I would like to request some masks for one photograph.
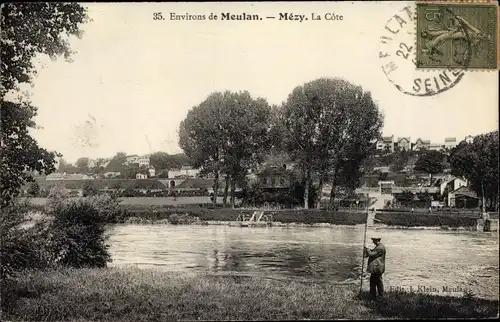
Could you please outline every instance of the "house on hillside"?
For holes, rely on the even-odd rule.
[[[389,137],[383,137],[379,140],[377,141],[376,145],[376,149],[379,151],[394,152],[394,137],[393,135]]]
[[[137,173],[136,175],[136,179],[147,179],[148,177],[148,175],[144,173]]]
[[[52,173],[46,176],[46,180],[88,180],[95,179],[93,178],[95,177],[84,174],[76,174],[58,173]]]
[[[146,168],[150,167],[150,155],[145,155],[137,158],[136,163],[140,164],[139,165],[139,167],[146,167]]]
[[[476,193],[467,187],[466,186],[462,186],[457,189],[452,191],[448,195],[448,206],[458,208],[475,208],[479,207],[479,199]]]
[[[137,161],[139,157],[138,155],[127,155],[126,158],[126,160],[124,164],[128,165],[132,164],[137,163]]]
[[[430,140],[424,140],[420,138],[418,138],[413,145],[412,150],[418,151],[421,150],[429,149],[430,144]]]
[[[453,176],[449,176],[444,178],[443,178],[439,184],[440,190],[440,194],[443,195],[447,189],[448,193],[448,195],[450,191],[454,191],[463,186],[467,187],[468,186],[468,182],[464,179]]]
[[[411,141],[410,137],[399,137],[395,143],[394,144],[394,150],[404,151],[408,151],[411,150]]]
[[[111,160],[109,159],[104,159],[101,165],[100,166],[100,167],[105,168],[108,166]]]
[[[440,151],[444,149],[444,145],[440,143],[431,143],[428,148],[430,150],[436,151]]]
[[[464,141],[470,144],[473,143],[474,139],[474,137],[470,135],[469,135],[465,137]]]
[[[457,144],[457,141],[455,137],[447,137],[449,138],[445,138],[444,147],[446,149],[450,149],[454,148]]]
[[[265,168],[259,171],[256,175],[258,179],[259,186],[264,189],[288,189],[291,184],[291,172],[282,166],[274,166],[272,167]]]

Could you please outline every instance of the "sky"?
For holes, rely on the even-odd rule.
[[[71,38],[71,47],[75,52],[70,63],[60,59],[53,61],[46,57],[37,57],[38,74],[29,90],[32,102],[39,108],[36,120],[41,128],[32,133],[42,147],[62,153],[65,160],[73,162],[80,157],[111,157],[118,152],[130,154],[145,154],[158,151],[173,153],[183,152],[178,145],[178,126],[191,108],[199,104],[212,92],[228,90],[234,91],[247,90],[255,97],[265,97],[270,104],[280,104],[295,87],[321,77],[341,77],[368,90],[385,116],[384,135],[419,137],[441,143],[445,137],[456,137],[460,140],[470,134],[474,135],[498,129],[498,80],[496,72],[468,71],[457,85],[442,93],[426,97],[406,95],[397,90],[382,70],[380,55],[380,38],[389,19],[405,7],[404,2],[345,3],[227,3],[86,3],[91,21],[82,27],[84,34],[81,39]],[[286,12],[305,15],[310,20],[299,22],[265,18],[261,21],[188,21],[170,20],[170,14],[219,14],[223,12],[259,14],[264,17]],[[437,74],[401,67],[393,80],[410,83],[413,78]],[[344,20],[328,21],[324,19],[326,13],[342,14]],[[402,36],[414,41],[410,33],[416,27],[410,20],[406,26],[408,33]],[[162,12],[165,21],[153,21],[154,12]],[[313,12],[324,18],[320,21],[311,21]]]

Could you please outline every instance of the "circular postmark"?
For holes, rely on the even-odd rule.
[[[470,60],[470,43],[467,32],[459,23],[458,28],[460,28],[465,36],[463,40],[465,44],[464,51],[453,51],[454,59],[460,60],[462,68],[429,68],[425,70],[416,68],[422,63],[417,62],[416,46],[417,33],[416,22],[416,9],[415,5],[409,5],[404,7],[398,12],[386,21],[382,34],[379,41],[379,58],[382,70],[390,82],[402,93],[413,96],[432,96],[448,90],[454,87],[463,79]],[[422,38],[428,36],[424,30],[421,34]],[[449,15],[453,17],[453,12],[446,8]]]

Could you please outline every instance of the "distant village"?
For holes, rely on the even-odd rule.
[[[447,152],[462,141],[473,143],[473,136],[468,136],[459,141],[455,137],[445,138],[443,142],[433,142],[419,138],[413,140],[409,137],[396,137],[392,136],[383,136],[376,144],[376,151],[366,164],[361,186],[352,193],[343,196],[340,200],[344,206],[363,205],[367,195],[377,200],[376,208],[408,205],[434,208],[451,207],[473,208],[478,207],[480,201],[475,192],[469,189],[467,180],[450,175],[449,168],[431,178],[425,173],[417,172],[413,170],[419,151],[432,150]],[[126,155],[122,166],[136,168],[135,178],[127,177],[128,181],[141,180],[155,181],[157,185],[150,186],[156,190],[198,191],[203,190],[207,194],[213,193],[213,178],[209,175],[201,175],[201,170],[193,167],[186,162],[179,167],[166,169],[156,169],[151,162],[152,153],[144,155]],[[247,180],[253,184],[257,183],[265,190],[274,190],[287,189],[290,185],[290,176],[296,165],[283,154],[275,155],[271,153],[267,159],[257,170],[248,173]],[[42,180],[47,183],[85,181],[101,179],[109,179],[110,183],[118,179],[124,180],[122,171],[105,171],[113,158],[95,160],[88,159],[88,171],[84,173],[74,173],[56,172],[44,177],[38,177],[38,181]],[[408,155],[399,167],[395,158],[399,154],[404,153]],[[322,189],[322,195],[326,200],[332,188],[327,184]],[[98,166],[102,171],[89,171]],[[74,187],[81,192],[81,184]],[[111,184],[103,188],[112,189]]]

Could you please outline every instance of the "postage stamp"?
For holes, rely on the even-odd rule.
[[[497,69],[497,11],[497,5],[435,3],[417,3],[417,11],[416,58],[417,68],[452,68],[475,69]]]
[[[417,62],[417,52],[415,44],[416,16],[416,5],[413,3],[407,3],[397,7],[392,16],[389,17],[382,29],[379,39],[379,48],[378,56],[381,68],[389,82],[400,92],[406,95],[417,97],[424,97],[433,96],[447,91],[458,85],[465,76],[465,68],[460,68],[450,67],[443,69],[422,69],[416,68]]]

